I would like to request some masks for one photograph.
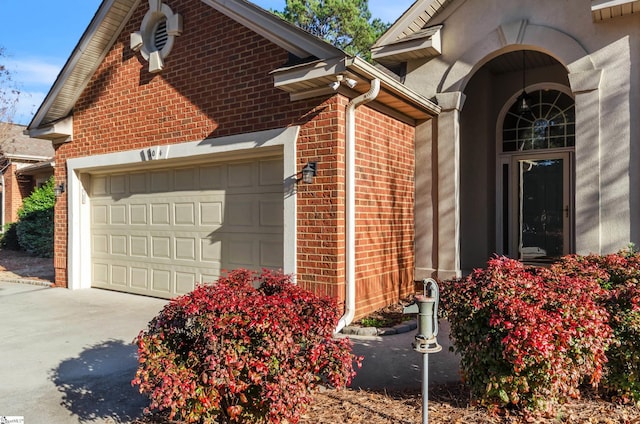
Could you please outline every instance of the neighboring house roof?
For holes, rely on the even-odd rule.
[[[7,123],[0,123],[0,155],[9,159],[29,162],[50,161],[54,154],[54,150],[50,141],[31,138],[24,133],[27,127],[22,125]]]
[[[126,23],[142,0],[104,0],[99,8],[28,127],[31,136],[42,138],[58,142],[71,140],[73,135],[72,114],[73,108],[94,73],[118,37]],[[206,4],[269,40],[297,57],[301,63],[312,63],[316,61],[326,61],[333,63],[353,59],[341,50],[246,0],[200,0]],[[428,100],[403,87],[390,76],[380,72],[383,92],[388,85],[393,86],[394,96],[387,96],[390,100],[399,94],[410,99],[409,103],[417,103],[417,108],[425,110],[429,113],[416,113],[410,119],[429,117],[439,112],[439,108]],[[279,88],[291,92],[297,90],[289,87],[281,78]],[[320,95],[320,91],[326,92],[327,84],[323,82],[325,90],[316,90],[315,95]],[[366,73],[371,70],[369,66],[364,65],[367,69]]]

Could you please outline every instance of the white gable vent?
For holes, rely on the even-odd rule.
[[[131,34],[130,41],[130,45],[132,50],[141,52],[143,58],[149,62],[149,72],[160,72],[164,67],[164,60],[170,53],[176,37],[182,33],[182,16],[178,14],[174,14],[170,8],[160,0],[149,0],[149,10],[145,15],[142,22],[140,30]]]
[[[156,50],[162,50],[168,42],[167,24],[166,19],[162,19],[155,25],[154,34],[154,46]]]

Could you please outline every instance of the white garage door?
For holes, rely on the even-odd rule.
[[[191,291],[197,283],[209,283],[215,281],[222,271],[240,268],[256,269],[267,268],[278,269],[283,267],[283,162],[281,157],[226,163],[219,163],[141,172],[115,173],[91,176],[92,286],[102,288],[168,298]]]

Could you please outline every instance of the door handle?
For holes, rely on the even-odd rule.
[[[565,217],[568,218],[569,216],[569,207],[570,206],[566,205],[563,210],[565,214]]]

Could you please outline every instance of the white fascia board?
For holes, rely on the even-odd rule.
[[[338,74],[346,70],[345,61],[346,57],[343,56],[324,61],[316,61],[311,63],[294,66],[286,68],[281,68],[271,73],[274,75],[274,87],[279,88],[292,84],[309,80]]]
[[[201,1],[246,27],[300,58],[314,56],[321,59],[335,56],[341,53],[339,49],[283,20],[269,12],[243,0],[201,0]]]
[[[401,55],[412,52],[420,51],[424,51],[424,57],[434,57],[440,55],[442,52],[441,39],[441,29],[439,29],[432,35],[427,37],[415,38],[404,41],[399,41],[390,44],[372,48],[371,50],[373,59],[381,59]]]
[[[399,82],[395,80],[380,70],[369,63],[358,57],[348,59],[346,64],[348,69],[360,75],[369,79],[380,79],[383,89],[395,95],[400,98],[413,103],[422,107],[426,110],[433,116],[439,115],[441,111],[440,107],[427,98],[415,92]]]
[[[10,154],[4,154],[3,156],[10,159],[18,161],[39,162],[45,161],[49,161],[53,158],[50,156],[40,156],[32,155]],[[30,166],[33,164],[26,164]]]
[[[84,56],[87,48],[113,6],[117,0],[105,0],[96,13],[96,14],[76,47],[60,72],[51,89],[40,106],[28,127],[29,130],[36,129],[41,125],[63,89],[66,85],[69,78],[76,70],[78,64]],[[67,101],[65,108],[66,114],[70,113],[75,104],[97,68],[102,62],[115,41],[139,4],[140,0],[135,0],[132,5],[126,16],[120,23],[119,27],[115,30],[107,47],[102,51],[100,55],[92,60],[92,65],[82,80],[81,84],[71,88],[73,91],[72,99]],[[62,118],[65,116],[61,116],[57,118]]]

